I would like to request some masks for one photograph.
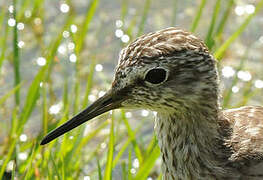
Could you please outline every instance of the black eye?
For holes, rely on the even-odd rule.
[[[153,84],[159,84],[166,80],[167,72],[167,71],[161,68],[154,68],[156,69],[152,69],[148,71],[145,77],[145,81],[147,81]]]

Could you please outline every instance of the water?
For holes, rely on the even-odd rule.
[[[34,15],[31,5],[27,6],[24,14],[24,18],[17,22],[12,18],[13,8],[11,1],[2,1],[0,3],[1,11],[6,9],[7,15],[4,20],[11,27],[8,37],[7,50],[7,54],[0,73],[0,98],[13,88],[14,81],[12,59],[12,38],[11,29],[17,26],[19,35],[20,65],[21,78],[24,83],[21,89],[21,105],[23,105],[29,87],[39,68],[45,64],[48,45],[57,35],[58,30],[62,27],[70,11],[74,9],[75,13],[75,21],[71,23],[68,29],[63,32],[63,40],[59,46],[57,54],[54,60],[54,65],[50,83],[52,84],[53,90],[53,99],[50,103],[49,112],[56,118],[60,117],[63,88],[66,76],[69,86],[69,91],[73,91],[73,87],[75,75],[75,64],[78,62],[81,66],[80,75],[82,80],[80,89],[84,90],[88,71],[92,60],[96,61],[94,80],[93,88],[89,97],[90,103],[102,95],[110,87],[114,72],[114,68],[117,64],[119,51],[124,46],[133,39],[137,37],[139,26],[143,12],[143,1],[139,0],[127,1],[127,13],[123,14],[122,4],[118,1],[101,0],[95,15],[89,26],[88,33],[84,40],[85,43],[84,48],[79,57],[76,56],[76,44],[73,38],[81,29],[80,22],[84,19],[85,13],[88,7],[88,1],[80,0],[72,1],[70,5],[63,1],[57,1],[47,0],[44,4],[43,12],[38,12]],[[261,11],[250,23],[245,31],[231,46],[219,66],[222,83],[222,92],[226,92],[230,87],[233,94],[233,100],[229,102],[229,106],[236,106],[243,97],[246,91],[245,87],[251,86],[251,91],[256,92],[246,103],[253,105],[258,105],[262,104],[263,98],[263,77],[262,64],[263,32],[261,27],[263,27],[263,12]],[[148,32],[157,30],[171,26],[176,26],[189,30],[194,17],[196,14],[197,2],[193,1],[176,1],[164,0],[162,1],[152,1],[143,32]],[[222,43],[231,35],[244,20],[247,16],[255,11],[254,1],[238,1],[231,12],[222,37]],[[25,128],[21,141],[27,138],[27,140],[37,135],[41,130],[41,101],[37,101],[37,106],[34,110]],[[2,144],[10,126],[11,115],[14,105],[14,99],[10,97],[0,110],[0,126],[2,127],[0,133],[0,141]],[[138,121],[142,118],[146,118],[150,125],[143,128],[141,133],[145,135],[146,142],[151,138],[153,127],[152,118],[154,117],[146,111],[130,111],[127,115],[132,123],[138,126]],[[214,1],[209,1],[206,6],[195,34],[205,40],[214,6]],[[232,87],[230,86],[236,74],[238,79],[237,84]],[[238,69],[241,59],[244,59],[244,65],[242,69]],[[221,9],[227,6],[227,0],[221,2]],[[0,39],[2,39],[4,33],[0,32]],[[25,158],[26,154],[21,154],[21,158]],[[219,13],[220,20],[223,11]],[[85,92],[81,92],[82,96]]]

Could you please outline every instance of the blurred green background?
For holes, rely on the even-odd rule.
[[[19,0],[8,1],[0,0],[0,179],[82,179],[86,180],[95,179],[161,179],[160,168],[161,161],[159,157],[160,153],[153,131],[153,113],[146,110],[132,110],[128,111],[118,110],[103,115],[98,118],[85,124],[46,146],[39,146],[41,138],[52,129],[64,122],[103,94],[110,88],[120,49],[140,35],[171,26],[180,27],[192,32],[203,39],[217,60],[221,80],[222,104],[223,108],[238,107],[244,105],[263,105],[263,17],[263,0],[217,0],[213,1],[203,0],[110,0],[67,0],[63,1],[41,0]]]

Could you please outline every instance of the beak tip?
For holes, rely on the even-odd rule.
[[[46,138],[42,139],[42,141],[40,143],[40,145],[44,145],[48,143],[48,142]]]
[[[113,98],[111,93],[107,93],[91,105],[75,116],[70,120],[60,126],[47,134],[42,140],[40,143],[40,145],[44,145],[50,142],[56,138],[71,130],[76,127],[93,118],[103,113],[116,108],[120,107],[120,105],[118,101],[114,102]]]

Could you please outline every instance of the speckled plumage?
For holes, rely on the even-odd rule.
[[[105,95],[64,124],[51,132],[42,140],[41,145],[45,144],[68,131],[93,118],[107,111],[118,108],[136,108],[149,109],[157,112],[157,117],[155,121],[155,129],[162,154],[163,166],[163,180],[211,180],[215,179],[234,180],[258,180],[263,179],[263,108],[250,106],[237,109],[221,110],[219,103],[218,76],[216,62],[202,41],[190,33],[177,28],[168,28],[163,30],[147,34],[138,38],[121,51],[112,87]]]
[[[157,118],[155,122],[155,128],[162,154],[163,166],[163,175],[164,179],[255,179],[263,179],[263,107],[244,107],[239,109],[221,110],[219,105],[218,78],[215,61],[202,41],[190,33],[176,28],[168,28],[163,30],[148,34],[138,38],[133,42],[121,51],[119,62],[117,67],[112,89],[118,91],[123,91],[124,94],[128,93],[130,97],[121,104],[125,107],[133,107],[150,109],[157,112]],[[168,70],[169,74],[167,81],[160,85],[152,86],[143,81],[145,74],[147,70],[156,67],[161,67]]]

